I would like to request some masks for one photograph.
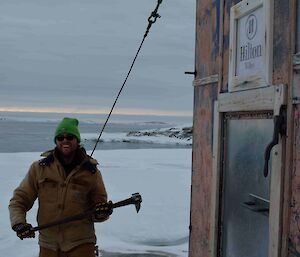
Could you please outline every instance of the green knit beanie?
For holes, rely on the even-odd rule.
[[[78,140],[79,143],[80,141],[80,133],[78,127],[79,121],[77,120],[78,119],[65,117],[57,126],[56,130],[55,131],[55,135],[54,139],[58,136],[64,134],[70,134],[75,136]]]

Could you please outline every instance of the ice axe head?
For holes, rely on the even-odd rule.
[[[134,193],[130,198],[117,202],[113,204],[113,208],[116,208],[128,205],[134,204],[136,208],[136,211],[139,212],[141,206],[142,198],[140,194],[138,193]]]
[[[140,194],[139,193],[135,193],[131,195],[133,196],[131,197],[133,201],[134,206],[135,205],[137,213],[139,212],[141,206],[142,198]]]

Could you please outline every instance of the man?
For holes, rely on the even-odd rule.
[[[71,118],[64,118],[58,125],[55,131],[54,140],[56,145],[55,149],[42,154],[45,158],[35,162],[31,166],[26,176],[19,186],[15,190],[13,196],[9,204],[10,218],[12,228],[20,239],[35,237],[35,232],[31,230],[32,226],[26,222],[26,212],[30,210],[37,197],[39,206],[37,217],[38,224],[41,225],[95,208],[95,212],[93,216],[49,228],[40,231],[39,236],[39,240],[40,250],[39,257],[58,257],[62,256],[73,257],[95,257],[94,251],[96,239],[93,221],[101,222],[107,219],[112,212],[112,205],[111,201],[107,202],[107,195],[100,171],[97,168],[97,161],[86,154],[85,150],[80,145],[80,133],[78,127],[78,120]]]

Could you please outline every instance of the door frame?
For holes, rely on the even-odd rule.
[[[243,111],[273,111],[273,115],[279,115],[281,107],[287,105],[287,89],[286,85],[281,84],[274,86],[269,86],[261,88],[235,92],[218,94],[218,99],[214,104],[213,146],[213,164],[212,183],[211,208],[210,235],[210,249],[211,257],[218,257],[219,237],[220,232],[219,223],[221,213],[220,206],[221,193],[220,190],[223,148],[222,143],[222,126],[224,113]],[[279,144],[273,147],[272,153],[272,172],[270,172],[270,203],[268,257],[280,257],[282,226],[282,209],[283,183],[285,144],[285,138],[279,138]]]

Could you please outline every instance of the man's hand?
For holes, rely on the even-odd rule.
[[[21,223],[13,226],[13,229],[16,233],[18,237],[22,240],[25,238],[33,238],[35,237],[35,233],[32,229],[31,231],[32,226],[31,224],[25,223]]]
[[[112,214],[113,210],[113,205],[112,201],[107,201],[109,202],[98,203],[96,204],[95,209],[95,215],[100,216],[108,216]]]

